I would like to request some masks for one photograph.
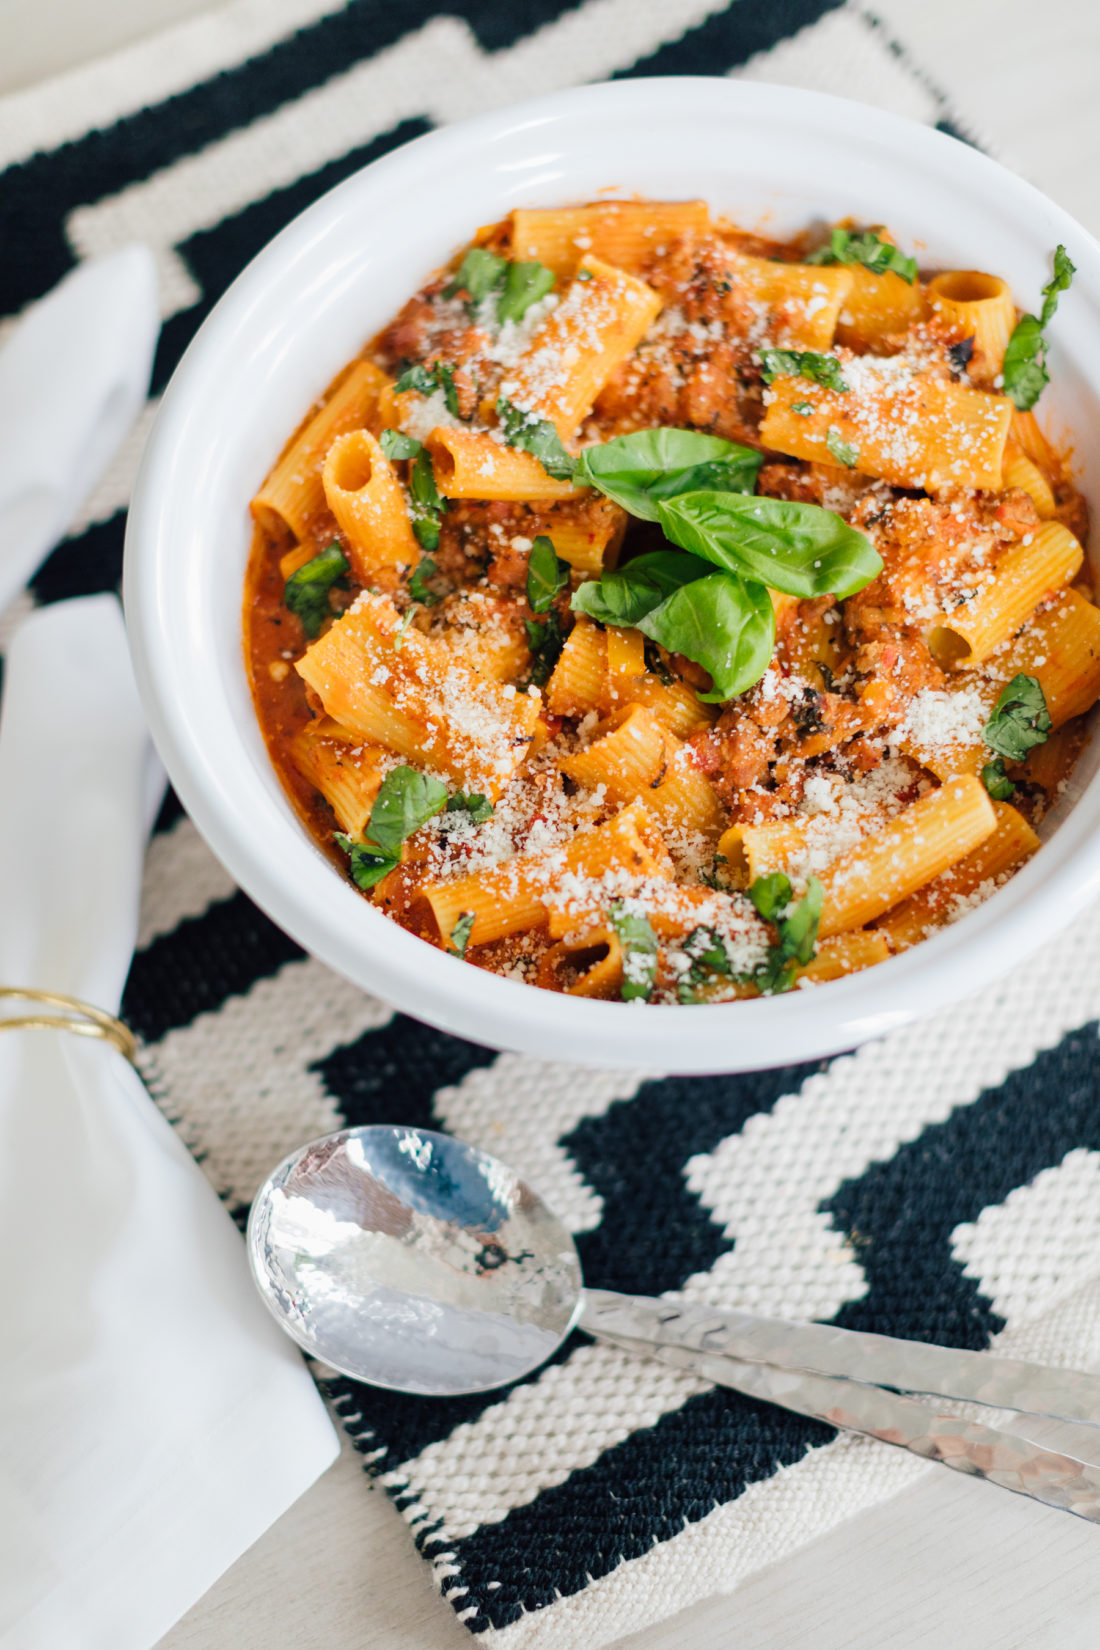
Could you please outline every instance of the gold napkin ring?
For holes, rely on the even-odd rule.
[[[79,1036],[108,1041],[132,1064],[136,1064],[138,1049],[137,1037],[120,1019],[90,1004],[72,996],[35,989],[0,986],[0,999],[18,999],[65,1010],[63,1014],[29,1014],[7,1017],[0,1016],[0,1030],[57,1029]]]

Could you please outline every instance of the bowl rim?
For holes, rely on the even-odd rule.
[[[364,901],[309,840],[287,801],[280,845],[297,838],[296,876],[289,880],[275,851],[255,847],[256,825],[205,741],[185,697],[189,675],[177,658],[162,574],[172,535],[174,488],[195,486],[194,472],[181,472],[180,454],[195,440],[194,413],[217,359],[239,329],[255,325],[274,286],[292,275],[364,195],[409,185],[446,155],[448,165],[519,133],[594,113],[687,109],[798,119],[904,152],[910,161],[949,154],[955,169],[985,184],[1018,216],[1039,214],[1046,232],[1081,249],[1076,285],[1100,304],[1100,246],[1068,213],[989,157],[932,127],[829,94],[715,77],[669,76],[607,82],[551,93],[429,132],[357,171],[292,220],[243,270],[205,319],[170,379],[142,460],[125,532],[124,605],[135,673],[152,732],[174,787],[205,840],[248,896],[311,955],[412,1017],[499,1049],[614,1068],[701,1073],[758,1069],[835,1055],[985,986],[1057,932],[1100,887],[1100,833],[1089,824],[1100,824],[1100,773],[1087,785],[1049,844],[984,904],[920,945],[860,974],[782,997],[702,1006],[619,1004],[571,998],[478,970],[418,940]]]

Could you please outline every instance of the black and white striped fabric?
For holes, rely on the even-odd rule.
[[[1100,989],[1100,928],[1093,915],[983,996],[832,1062],[729,1078],[651,1080],[501,1056],[397,1016],[309,959],[239,892],[171,801],[149,850],[142,930],[123,1012],[149,1045],[159,1098],[234,1211],[243,1211],[266,1169],[300,1142],[345,1123],[392,1121],[448,1129],[499,1154],[537,1185],[576,1233],[588,1281],[600,1287],[729,1303],[974,1348],[994,1343],[1054,1361],[1083,1362],[1100,1354],[1100,1098],[1096,1060]],[[839,91],[967,136],[934,84],[866,11],[826,0],[460,0],[437,13],[434,0],[243,0],[0,106],[0,315],[14,316],[82,258],[140,238],[157,252],[165,317],[153,388],[159,393],[196,327],[240,268],[288,219],[353,170],[437,123],[578,80],[645,73],[726,73]],[[471,1630],[499,1646],[596,1647],[745,1577],[913,1481],[919,1462],[575,1338],[539,1376],[490,1398],[418,1402],[332,1380],[330,1395],[371,1472],[382,1477],[455,1610]],[[126,495],[156,400],[79,522],[0,625],[0,639],[31,606],[118,582]]]

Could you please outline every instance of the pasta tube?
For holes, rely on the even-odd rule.
[[[848,267],[825,267],[774,261],[734,251],[729,257],[735,276],[755,302],[766,306],[782,339],[815,350],[823,349],[832,342],[840,313],[852,289],[853,275]]]
[[[1003,485],[1005,489],[1018,488],[1030,494],[1041,520],[1049,519],[1055,514],[1056,504],[1052,488],[1047,477],[1034,461],[1030,459],[1011,436],[1006,445],[1003,470]]]
[[[842,371],[851,392],[840,394],[795,375],[776,378],[759,435],[764,444],[794,457],[836,465],[839,444],[854,451],[853,469],[899,486],[934,491],[961,486],[997,490],[1001,488],[1003,453],[1013,408],[1005,398],[913,373],[906,363],[899,369],[893,358],[864,357],[843,364]],[[812,409],[797,413],[795,406]]]
[[[704,232],[711,223],[706,201],[679,202],[607,202],[572,208],[517,209],[512,212],[511,252],[516,260],[538,260],[560,277],[572,275],[582,257],[589,253],[623,270],[640,274],[651,257],[681,235]]]
[[[1026,820],[1013,807],[996,801],[992,806],[996,817],[995,829],[972,851],[882,917],[876,925],[876,932],[887,938],[894,951],[905,949],[924,939],[929,931],[963,913],[970,897],[987,882],[1014,868],[1038,850],[1039,840]]]
[[[644,336],[661,308],[661,297],[643,282],[591,255],[586,255],[560,304],[537,329],[525,353],[501,385],[501,393],[513,404],[553,423],[563,440],[572,436],[606,383]]]
[[[402,486],[375,437],[364,429],[339,436],[330,449],[323,468],[323,483],[326,500],[346,540],[353,570],[359,583],[376,583],[379,573],[417,564],[421,552],[412,530]]]
[[[991,801],[978,779],[968,776],[952,779],[930,795],[916,802],[821,873],[825,901],[818,933],[821,939],[863,926],[915,892],[978,846],[997,826]]]
[[[271,471],[251,505],[252,515],[265,533],[276,538],[289,531],[300,540],[306,537],[314,520],[326,510],[321,475],[324,460],[334,440],[346,431],[364,427],[376,410],[380,394],[391,382],[386,374],[371,362],[357,361],[348,371],[321,408],[309,419]]]
[[[926,302],[924,289],[918,281],[909,282],[890,270],[878,276],[862,266],[851,266],[852,284],[839,315],[835,333],[837,343],[862,349],[874,349],[888,338],[895,339],[922,317]]]
[[[999,560],[988,583],[931,630],[928,641],[933,655],[942,668],[966,668],[982,664],[1017,631],[1044,598],[1068,584],[1082,566],[1083,550],[1076,538],[1060,523],[1050,521],[1015,545]]]
[[[524,451],[504,445],[487,432],[440,427],[433,431],[426,444],[431,457],[436,486],[445,497],[459,499],[542,502],[575,498],[581,496],[570,482],[552,478],[535,457]]]
[[[443,883],[426,886],[423,890],[442,935],[449,935],[461,916],[473,914],[469,943],[476,946],[546,924],[549,904],[565,873],[600,881],[612,869],[632,878],[669,879],[673,873],[672,863],[653,819],[639,802],[602,825],[580,834],[564,847],[545,853],[522,855],[502,866]]]
[[[295,663],[300,675],[319,697],[327,714],[362,738],[452,777],[461,788],[481,792],[496,802],[526,756],[538,719],[541,697],[487,679],[455,657],[444,641],[402,626],[398,612],[385,596],[365,594]]]
[[[327,718],[310,722],[296,736],[290,747],[290,755],[299,772],[319,791],[330,806],[341,829],[356,839],[362,837],[386,770],[387,753],[378,746],[347,743],[346,730],[339,728]]]
[[[1016,311],[1006,282],[998,277],[979,271],[948,271],[935,275],[927,285],[930,309],[964,338],[974,338],[974,353],[969,366],[969,376],[976,382],[991,385],[1002,367],[1004,352],[1016,322]]]
[[[577,620],[565,643],[547,686],[547,705],[554,715],[583,716],[600,708],[604,696],[607,673],[607,643],[605,633],[592,621],[581,615]]]

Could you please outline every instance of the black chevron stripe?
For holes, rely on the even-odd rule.
[[[426,1557],[443,1550],[454,1553],[456,1572],[441,1584],[459,1610],[478,1605],[478,1616],[465,1621],[473,1632],[504,1627],[561,1596],[569,1596],[708,1515],[717,1504],[736,1500],[750,1484],[766,1479],[834,1436],[832,1429],[727,1391],[715,1390],[692,1398],[680,1409],[603,1454],[593,1466],[574,1472],[564,1484],[544,1490],[532,1503],[454,1543],[428,1531],[416,1537]]]
[[[844,4],[846,0],[772,0],[766,5],[737,0],[728,7],[624,70],[619,71],[611,78],[626,78],[647,75],[721,74],[743,64],[752,57],[771,48]]]
[[[75,262],[65,234],[64,224],[73,208],[119,191],[265,115],[421,27],[440,11],[436,0],[404,0],[397,6],[382,0],[351,0],[350,4],[255,57],[188,90],[47,153],[38,154],[0,174],[0,245],[19,245],[20,256],[0,259],[0,315],[13,312],[50,289]],[[560,0],[453,0],[446,12],[465,18],[484,50],[504,48],[571,8]]]
[[[246,993],[258,980],[272,976],[286,963],[303,958],[305,952],[239,891],[228,899],[214,903],[200,916],[187,919],[135,955],[124,994],[122,1011],[125,1021],[148,1042],[156,1042],[170,1031],[188,1025],[197,1015],[219,1009],[229,997]]]
[[[630,1293],[657,1294],[680,1287],[691,1273],[707,1271],[732,1245],[685,1185],[684,1166],[691,1156],[713,1150],[723,1138],[739,1132],[751,1115],[770,1110],[784,1094],[798,1093],[806,1079],[824,1065],[807,1064],[733,1076],[671,1079],[644,1084],[632,1100],[615,1102],[604,1115],[585,1119],[562,1142],[588,1184],[602,1196],[604,1208],[602,1221],[596,1229],[577,1236],[586,1281],[592,1286]]]
[[[951,1234],[960,1223],[975,1221],[984,1208],[1001,1204],[1014,1188],[1026,1185],[1077,1146],[1100,1151],[1100,1069],[1096,1023],[1073,1032],[1054,1048],[969,1105],[960,1108],[855,1180],[840,1187],[822,1206],[854,1245],[868,1280],[867,1295],[844,1306],[836,1321],[851,1328],[980,1349],[1005,1325],[951,1253]]]
[[[83,532],[62,541],[32,579],[30,587],[39,603],[45,603],[118,589],[121,581],[126,512],[120,510],[105,521],[94,524]]]

